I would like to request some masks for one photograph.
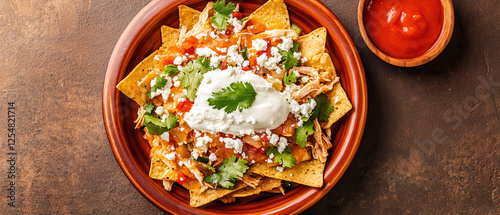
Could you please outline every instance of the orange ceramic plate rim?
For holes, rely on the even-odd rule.
[[[271,213],[292,214],[299,213],[312,206],[331,190],[343,174],[353,158],[361,140],[366,120],[367,108],[367,93],[365,76],[361,61],[354,44],[343,26],[337,18],[328,8],[318,1],[304,3],[299,1],[285,1],[287,6],[297,8],[310,14],[322,14],[320,19],[314,18],[318,23],[328,29],[328,39],[337,45],[344,59],[341,65],[334,61],[336,67],[344,73],[340,75],[353,80],[352,82],[345,81],[341,82],[353,106],[352,110],[339,121],[340,125],[334,140],[334,145],[338,144],[332,150],[326,165],[324,176],[325,182],[321,189],[301,186],[291,191],[286,196],[276,196],[266,200],[282,201],[282,204],[265,207],[251,209],[252,202],[244,204],[233,204],[223,208],[206,207],[196,208],[190,207],[188,202],[184,202],[179,198],[175,198],[175,193],[161,193],[157,191],[158,184],[139,168],[143,163],[133,156],[131,149],[126,143],[125,137],[125,128],[118,122],[124,113],[122,101],[125,97],[114,87],[126,74],[127,65],[133,57],[127,53],[136,51],[140,43],[139,41],[147,36],[144,29],[159,22],[170,11],[176,11],[179,4],[189,5],[190,1],[186,0],[179,1],[171,0],[164,1],[154,1],[145,6],[134,18],[127,27],[115,46],[109,62],[103,87],[103,114],[104,122],[111,148],[119,164],[127,177],[138,190],[149,200],[161,209],[170,213],[198,213],[215,214],[222,211],[228,214],[246,214],[259,213],[264,214]],[[332,47],[327,47],[333,54]],[[240,210],[231,210],[236,208]]]

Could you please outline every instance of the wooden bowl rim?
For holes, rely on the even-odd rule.
[[[445,49],[449,42],[453,33],[455,19],[454,18],[454,12],[452,0],[440,0],[443,7],[443,26],[442,31],[435,44],[425,53],[421,56],[409,59],[396,58],[388,55],[383,52],[374,45],[368,35],[367,35],[363,19],[364,13],[364,9],[366,5],[370,0],[360,0],[358,6],[358,22],[359,30],[363,39],[370,50],[377,56],[384,61],[390,64],[401,67],[413,67],[422,65],[434,59]]]
[[[153,185],[145,182],[152,179],[141,178],[138,161],[130,157],[130,149],[124,146],[123,129],[117,118],[119,103],[121,94],[115,87],[118,82],[117,77],[126,70],[127,64],[132,58],[126,54],[130,49],[138,47],[139,41],[134,40],[144,35],[143,30],[152,19],[157,19],[156,14],[163,10],[170,10],[180,4],[185,4],[188,0],[177,1],[173,0],[164,1],[152,1],[137,14],[127,27],[115,46],[109,62],[103,86],[102,104],[104,124],[111,148],[120,166],[127,177],[136,188],[150,201],[164,211],[176,214],[219,214],[221,210],[228,214],[254,214],[256,211],[232,211],[216,208],[193,208],[178,199],[169,198],[156,194]],[[334,29],[327,28],[329,33],[338,44],[345,54],[342,61],[346,68],[345,74],[352,78],[353,82],[347,82],[350,87],[346,90],[354,108],[341,120],[346,130],[341,138],[337,135],[335,140],[342,138],[342,142],[338,141],[339,147],[332,154],[338,154],[335,160],[330,158],[325,169],[325,178],[332,178],[325,181],[323,188],[316,188],[308,187],[296,195],[287,197],[285,202],[280,200],[281,205],[273,204],[272,208],[261,213],[297,214],[312,206],[331,190],[346,170],[353,158],[361,141],[366,121],[367,109],[367,94],[366,81],[360,57],[352,40],[343,26],[335,15],[324,5],[318,1],[304,2],[297,0],[285,1],[300,6],[310,13],[315,12],[327,15],[320,21],[326,23]]]

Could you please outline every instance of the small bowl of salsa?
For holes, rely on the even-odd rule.
[[[371,51],[381,59],[393,65],[404,67],[412,67],[422,65],[436,58],[445,48],[450,40],[454,26],[454,12],[451,0],[360,0],[358,7],[358,25],[363,39]]]

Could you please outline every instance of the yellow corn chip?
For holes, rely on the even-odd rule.
[[[281,29],[290,29],[290,21],[288,11],[285,3],[281,0],[269,0],[269,1],[254,11],[249,17],[254,23],[260,23],[266,26],[266,30]]]
[[[250,196],[255,194],[259,194],[261,192],[269,191],[273,189],[281,186],[281,181],[283,181],[279,179],[264,177],[258,187],[255,189],[251,187],[245,187],[231,194],[230,193],[231,197],[243,197]]]
[[[154,58],[158,53],[158,51],[156,51],[150,55],[137,65],[131,73],[117,85],[117,89],[130,98],[137,102],[141,106],[145,104],[146,100],[146,94],[149,90],[150,87],[149,84],[140,84],[147,75],[152,71],[153,71],[156,65]]]
[[[172,28],[168,26],[163,25],[161,28],[162,43],[162,47],[165,49],[171,46],[175,45],[179,38],[179,29]]]
[[[336,71],[334,65],[330,56],[328,53],[321,53],[310,58],[306,61],[304,65],[307,66],[313,67],[322,70],[331,71],[335,77],[336,75]]]
[[[149,175],[151,178],[161,180],[172,180],[177,181],[177,174],[178,170],[176,167],[175,163],[172,162],[166,163],[158,156],[158,153],[154,153],[152,158],[151,161],[151,165]]]
[[[299,37],[298,42],[300,44],[299,48],[302,55],[302,57],[307,57],[305,58],[309,59],[319,54],[321,54],[325,52],[325,47],[327,32],[325,27],[321,27],[313,31],[306,35],[302,36]]]
[[[247,185],[239,181],[235,184],[235,188],[231,190],[227,189],[219,188],[213,188],[215,189],[210,188],[204,192],[199,194],[192,192],[190,192],[190,206],[195,207],[199,207],[206,204],[225,196],[240,189],[247,186]]]
[[[302,162],[292,168],[284,168],[283,172],[278,171],[275,167],[270,167],[269,165],[261,163],[254,164],[248,171],[268,177],[289,181],[312,187],[323,187],[323,173],[325,164],[317,160],[311,160]]]
[[[339,82],[335,84],[332,90],[326,94],[332,105],[334,109],[334,111],[330,114],[329,121],[321,126],[324,129],[330,128],[332,124],[336,122],[350,110],[352,109],[352,105],[349,100],[344,90]]]
[[[198,22],[201,12],[199,11],[184,5],[180,5],[179,8],[179,25],[180,27],[184,26],[186,27],[188,31],[192,29],[194,25]]]

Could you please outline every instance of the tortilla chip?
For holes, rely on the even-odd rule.
[[[195,36],[199,38],[204,34],[208,34],[209,32],[213,30],[210,17],[210,12],[212,11],[214,3],[209,1],[203,11],[199,14],[199,18],[197,21],[189,31],[184,31],[188,29],[185,29],[182,25],[181,27],[181,31],[179,39],[179,43],[183,41],[191,36]]]
[[[172,162],[166,163],[160,158],[159,159],[158,153],[155,153],[152,158],[151,161],[151,165],[149,175],[151,178],[161,180],[172,180],[177,181],[177,174],[178,170],[176,167],[175,163]]]
[[[247,185],[239,181],[235,184],[235,188],[231,190],[227,189],[219,188],[210,188],[204,192],[199,194],[192,192],[190,192],[190,206],[195,207],[199,207],[206,204],[218,199],[247,186]]]
[[[165,49],[174,45],[175,45],[179,38],[179,33],[180,33],[179,29],[172,28],[168,26],[163,25],[161,28],[162,44],[163,49]]]
[[[275,188],[271,190],[265,192],[272,193],[282,193],[282,192],[279,187],[277,188]]]
[[[250,172],[266,176],[267,177],[289,181],[312,187],[323,187],[323,172],[326,164],[320,162],[316,160],[302,162],[292,168],[284,168],[283,172],[278,171],[275,167],[271,167],[266,164],[260,163],[254,164],[249,170]]]
[[[192,29],[194,25],[198,22],[201,12],[199,11],[184,5],[181,5],[178,7],[179,11],[179,25],[180,27],[184,26],[186,27],[188,31]]]
[[[263,178],[259,186],[255,189],[251,187],[245,187],[231,194],[230,193],[231,197],[236,197],[234,198],[241,197],[245,197],[260,193],[261,192],[269,191],[273,189],[281,186],[281,181],[283,181],[279,179],[264,177],[266,178]]]
[[[334,111],[330,114],[329,121],[320,126],[324,129],[330,128],[332,124],[336,122],[350,110],[352,109],[352,105],[349,100],[344,90],[339,82],[335,84],[332,90],[326,94],[331,103],[334,108]]]
[[[310,58],[305,62],[305,66],[308,66],[316,68],[322,70],[331,71],[336,77],[336,71],[334,65],[330,56],[328,53],[321,53]]]
[[[285,3],[281,0],[269,0],[269,1],[257,9],[251,14],[250,13],[249,19],[251,19],[253,23],[260,23],[266,26],[266,30],[281,29],[290,29],[290,20],[287,8]]]
[[[132,72],[117,85],[117,89],[119,90],[128,97],[132,99],[137,102],[141,106],[145,104],[146,100],[146,94],[149,90],[149,84],[140,84],[147,75],[152,71],[153,71],[156,65],[154,58],[158,53],[158,51],[156,51],[147,57],[136,66]]]
[[[326,49],[325,48],[327,32],[325,27],[321,27],[313,31],[306,35],[302,36],[299,37],[298,42],[300,44],[299,48],[302,55],[302,57],[307,57],[305,58],[310,59],[319,54],[320,54],[324,53]]]

